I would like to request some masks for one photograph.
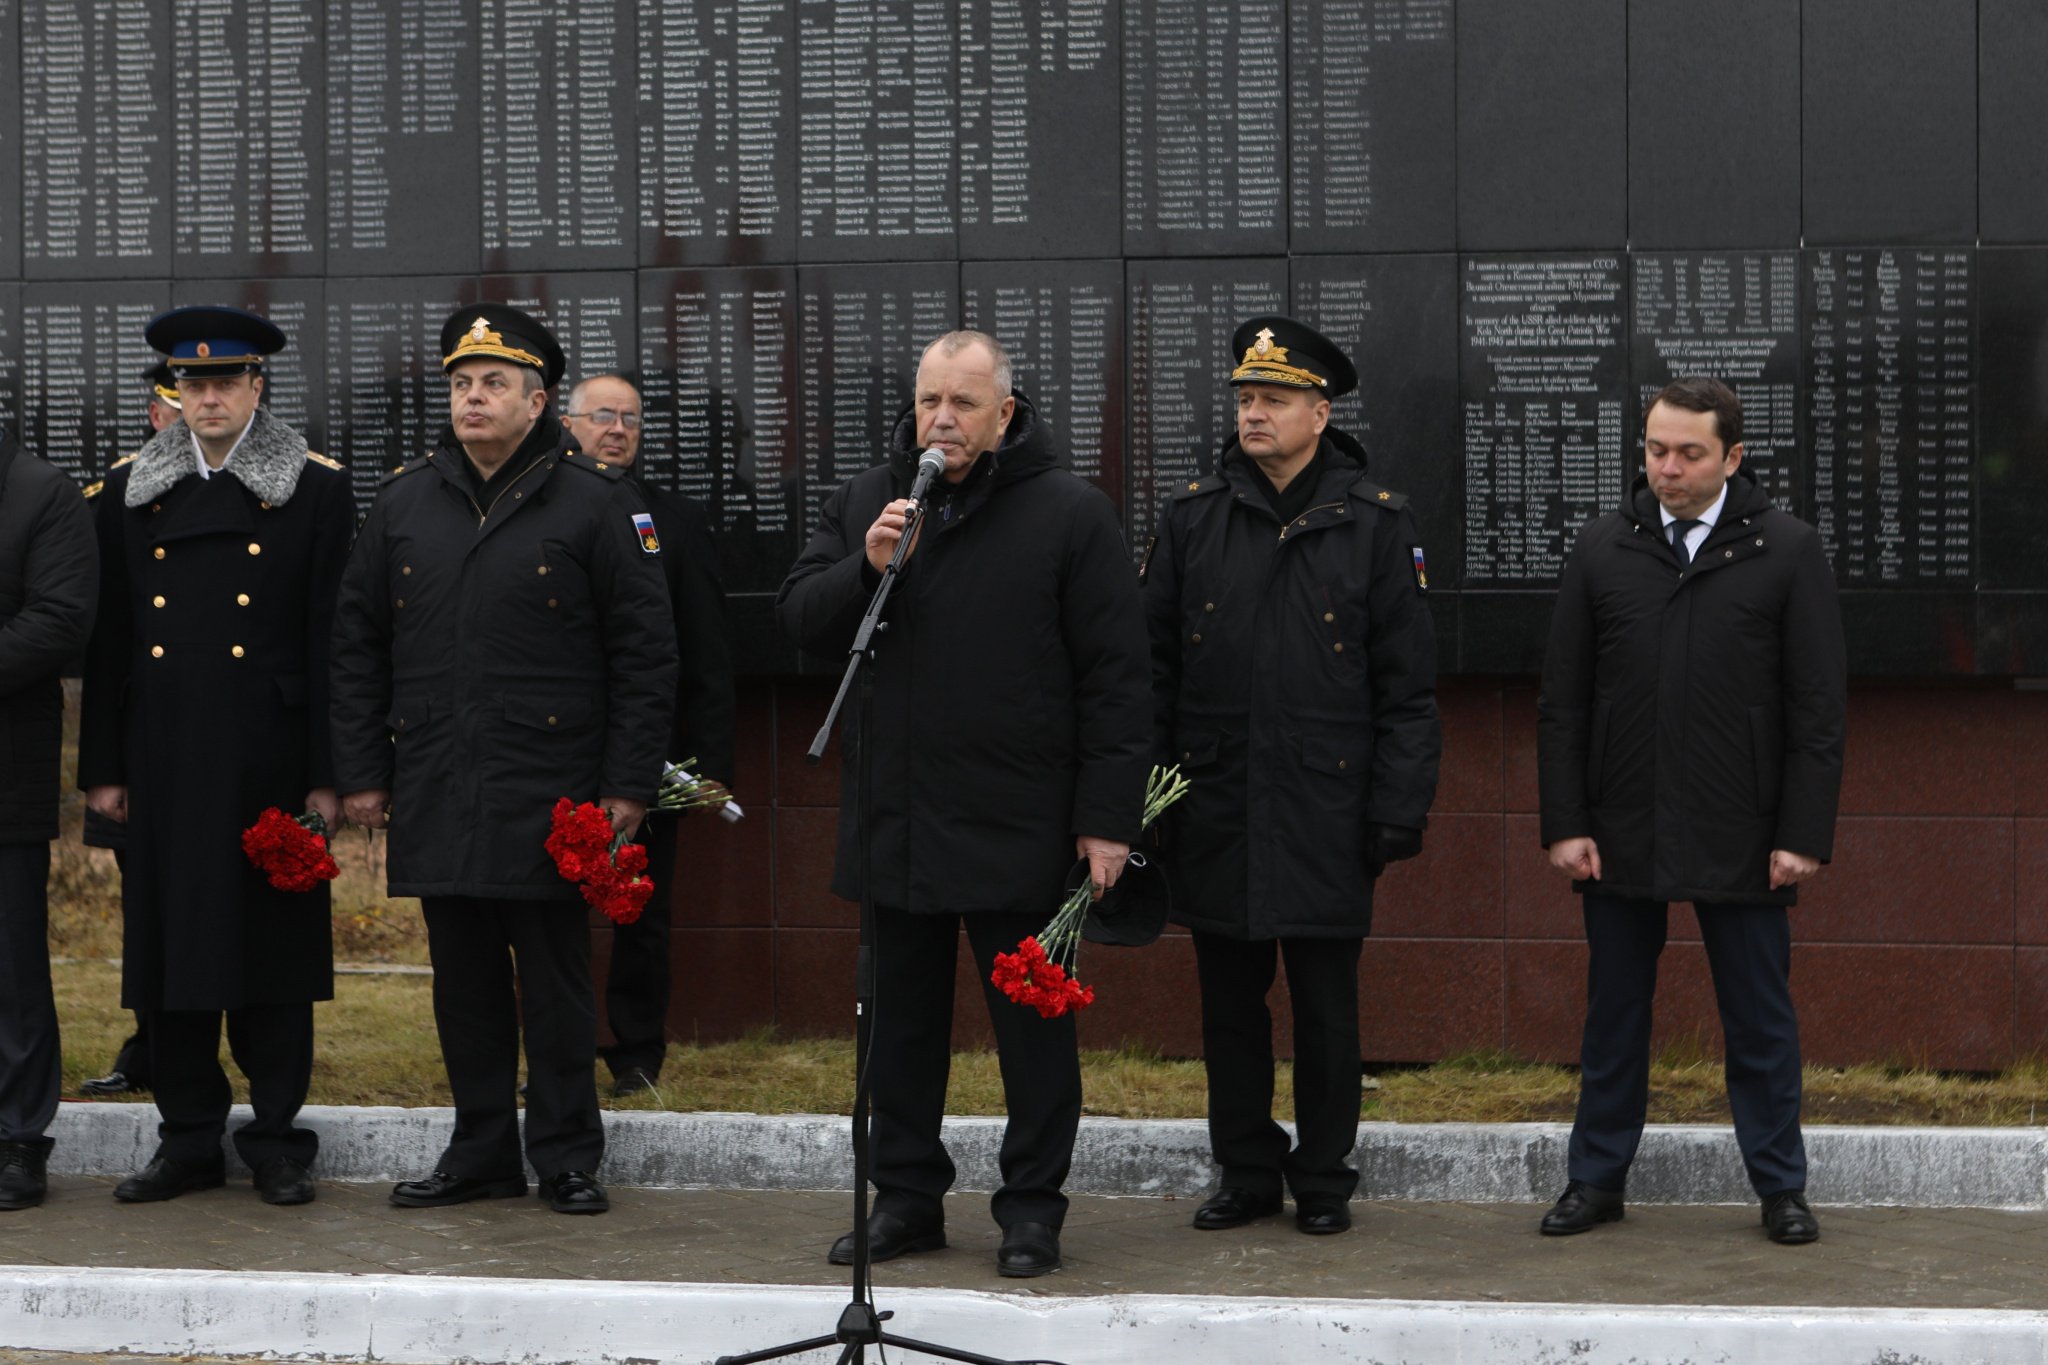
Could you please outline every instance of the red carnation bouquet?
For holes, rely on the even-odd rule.
[[[241,843],[246,856],[276,890],[295,892],[308,891],[339,876],[339,869],[328,848],[328,830],[323,816],[311,810],[293,819],[274,806],[263,810],[256,823],[242,832]]]
[[[616,923],[627,924],[638,920],[655,887],[646,875],[648,853],[643,845],[624,843],[624,833],[615,834],[607,814],[592,803],[574,803],[565,797],[556,801],[546,848],[563,878],[579,885],[584,899]]]
[[[997,953],[991,980],[1010,1000],[1033,1009],[1048,1019],[1085,1008],[1095,1001],[1095,991],[1075,979],[1074,968],[1083,922],[1093,900],[1092,878],[1086,875],[1044,930],[1019,942],[1017,953]],[[1168,807],[1185,795],[1191,784],[1180,776],[1178,766],[1164,769],[1154,766],[1148,781],[1141,828],[1149,828]]]

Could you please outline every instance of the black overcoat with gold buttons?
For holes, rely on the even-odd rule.
[[[1367,481],[1364,452],[1351,437],[1331,427],[1326,433],[1315,496],[1296,520],[1282,526],[1232,439],[1213,474],[1184,483],[1171,493],[1145,560],[1145,602],[1152,650],[1156,757],[1180,765],[1192,788],[1162,823],[1177,922],[1208,932],[1245,939],[1363,936],[1370,930],[1374,889],[1370,825],[1423,829],[1436,789],[1441,742],[1434,686],[1436,653],[1417,529],[1404,497]]]
[[[545,846],[554,802],[616,796],[651,802],[668,754],[677,664],[676,635],[658,545],[645,542],[634,524],[645,508],[633,484],[575,448],[550,410],[545,411],[481,506],[453,439],[387,477],[351,553],[336,617],[334,739],[340,792],[390,792],[389,881],[391,894],[574,901],[579,892],[556,872]]]
[[[312,789],[333,785],[327,726],[328,642],[335,596],[354,521],[347,473],[319,456],[301,455],[304,464],[287,499],[266,501],[228,470],[202,480],[194,470],[136,507],[125,504],[138,461],[115,466],[93,500],[102,567],[99,613],[85,668],[78,785],[125,785],[129,791],[122,1005],[135,1009],[210,1010],[332,999],[331,902],[326,884],[307,892],[276,891],[246,858],[239,836],[270,805],[297,816]],[[180,444],[189,460],[191,434],[178,423],[151,441]]]

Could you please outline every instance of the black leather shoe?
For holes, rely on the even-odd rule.
[[[508,1198],[525,1196],[528,1188],[523,1174],[492,1178],[457,1176],[437,1169],[429,1178],[396,1183],[388,1199],[392,1205],[403,1207],[442,1207],[487,1198]]]
[[[1191,1222],[1195,1228],[1205,1230],[1222,1230],[1241,1226],[1257,1218],[1272,1216],[1280,1211],[1283,1202],[1278,1194],[1262,1197],[1243,1187],[1224,1186],[1199,1206]]]
[[[315,1197],[315,1184],[306,1165],[290,1157],[276,1157],[262,1163],[253,1174],[252,1182],[262,1202],[283,1206],[311,1203]]]
[[[1603,1223],[1621,1221],[1626,1211],[1623,1192],[1601,1190],[1582,1181],[1572,1180],[1553,1206],[1542,1218],[1540,1228],[1542,1235],[1559,1236],[1581,1233]]]
[[[43,1142],[0,1142],[0,1210],[19,1210],[39,1206],[47,1194],[46,1164],[49,1147]]]
[[[877,1210],[871,1213],[868,1220],[869,1256],[871,1262],[888,1261],[904,1254],[942,1249],[947,1245],[943,1224],[921,1226],[913,1224],[893,1214]],[[828,1262],[835,1265],[853,1265],[855,1238],[851,1232],[836,1239],[828,1254]]]
[[[656,1080],[643,1069],[633,1068],[617,1078],[610,1092],[613,1098],[621,1098],[650,1091],[655,1088]]]
[[[114,1197],[120,1202],[154,1202],[168,1200],[190,1192],[216,1188],[225,1184],[225,1162],[218,1156],[210,1163],[190,1163],[160,1156],[150,1162],[144,1169],[120,1183],[114,1191]]]
[[[1771,1241],[1789,1246],[1817,1241],[1820,1234],[1817,1218],[1804,1197],[1803,1191],[1792,1190],[1765,1197],[1762,1203],[1762,1222]]]
[[[1034,1222],[1021,1222],[1006,1227],[996,1255],[997,1268],[1001,1276],[1013,1278],[1029,1278],[1043,1275],[1062,1267],[1058,1229],[1046,1224]]]
[[[566,1171],[540,1180],[540,1193],[554,1212],[568,1214],[600,1214],[609,1211],[608,1196],[603,1186],[590,1172]]]
[[[1295,1219],[1298,1230],[1308,1235],[1329,1235],[1347,1231],[1352,1225],[1348,1199],[1331,1194],[1297,1194],[1295,1198]]]
[[[149,1085],[133,1079],[121,1070],[113,1070],[106,1076],[86,1080],[80,1083],[80,1094],[92,1097],[111,1097],[129,1094],[147,1093]]]

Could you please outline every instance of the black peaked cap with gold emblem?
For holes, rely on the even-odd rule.
[[[182,408],[178,385],[178,379],[167,362],[159,361],[142,372],[142,377],[151,387],[156,399],[174,408]]]
[[[1255,383],[1310,389],[1325,399],[1339,398],[1357,388],[1358,376],[1352,363],[1336,345],[1309,326],[1285,316],[1270,315],[1251,318],[1238,327],[1231,342],[1236,366],[1229,379],[1232,385]]]
[[[260,369],[267,358],[287,348],[287,335],[269,320],[257,314],[226,306],[201,305],[177,308],[158,315],[145,327],[145,341],[164,356],[170,371],[179,378],[229,377]]]
[[[551,388],[561,380],[566,367],[564,354],[549,330],[531,315],[505,304],[481,303],[459,308],[445,323],[440,336],[445,372],[463,362],[478,359],[501,359],[540,370],[545,386]]]

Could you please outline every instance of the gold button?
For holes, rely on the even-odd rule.
[[[549,598],[547,605],[551,608],[556,608],[558,604],[558,600],[554,598]]]
[[[1184,751],[1183,756],[1184,761],[1192,761],[1192,751]]]
[[[1341,653],[1345,649],[1341,641],[1333,645],[1334,652]]]
[[[514,494],[515,500],[523,498],[523,491],[515,490]]]
[[[406,724],[405,718],[400,717],[396,724],[396,728],[401,729],[405,728]]]
[[[1213,613],[1215,609],[1215,604],[1212,602],[1205,604],[1204,608],[1205,612]]]
[[[1724,550],[1724,558],[1732,558],[1733,549]]]
[[[152,598],[152,605],[157,608],[163,608],[166,603],[166,599],[162,595],[158,595]]]
[[[259,506],[261,510],[271,510],[273,505],[266,501],[260,501]]]
[[[240,658],[244,657],[245,652],[243,647],[239,645],[235,645],[231,647],[231,655],[236,658]]]
[[[250,542],[247,548],[248,552],[251,556],[257,556],[262,552],[262,548],[258,542]]]
[[[1348,770],[1348,761],[1340,759],[1337,764],[1338,769],[1341,771]]]
[[[547,719],[547,723],[551,726],[557,725],[557,717],[551,714]]]
[[[165,654],[164,648],[160,645],[151,647],[151,653],[152,657],[161,658]]]
[[[544,576],[548,574],[549,570],[548,566],[544,565],[540,565],[537,570],[538,574]]]
[[[238,605],[246,607],[250,605],[251,599],[247,593],[237,594],[236,600]]]
[[[1297,526],[1305,526],[1306,524],[1305,518],[1301,518],[1294,524]]]
[[[1194,633],[1192,636],[1192,643],[1199,644],[1203,638],[1200,633]]]
[[[150,510],[152,513],[161,512],[161,503],[152,503]]]
[[[397,599],[395,604],[397,608],[401,608],[402,609],[405,604],[404,599]]]
[[[401,573],[404,575],[409,575],[412,573],[412,569],[410,565],[402,566]]]
[[[1334,623],[1334,613],[1327,612],[1322,615],[1325,623]]]
[[[166,556],[166,551],[164,547],[160,546],[154,549],[153,553],[155,558],[162,561]]]

